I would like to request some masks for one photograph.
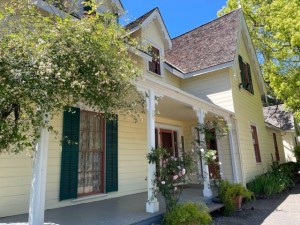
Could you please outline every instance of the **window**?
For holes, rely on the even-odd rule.
[[[60,193],[60,200],[75,198],[79,196],[88,195],[99,193],[118,191],[118,129],[117,116],[116,121],[112,120],[106,119],[104,114],[80,110],[78,107],[64,110],[63,121],[63,133],[61,164]]]
[[[280,159],[278,147],[276,135],[276,133],[273,133],[273,138],[274,142],[275,152],[276,161],[280,161]]]
[[[258,163],[262,162],[261,161],[261,157],[260,152],[258,139],[256,126],[252,125],[251,126],[252,140],[254,148],[255,156],[257,164]]]
[[[149,71],[150,71],[158,75],[161,75],[160,60],[160,51],[156,48],[152,46],[151,45],[150,52],[150,53],[152,57],[152,61],[149,62]]]
[[[79,152],[78,175],[78,195],[84,195],[104,192],[104,151],[104,138],[105,120],[104,115],[86,111],[81,111],[80,118],[80,129]]]
[[[241,76],[242,82],[240,85],[246,90],[251,93],[254,94],[253,84],[251,74],[251,69],[249,64],[244,62],[242,57],[239,54],[239,63]]]

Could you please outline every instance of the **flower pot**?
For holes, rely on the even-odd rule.
[[[236,210],[239,211],[241,210],[242,202],[243,198],[242,195],[238,195],[240,196],[236,196],[234,200]]]

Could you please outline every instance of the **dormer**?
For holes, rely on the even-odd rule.
[[[147,60],[147,71],[152,74],[159,76],[164,76],[164,71],[163,67],[165,59],[165,53],[164,55],[165,50],[172,48],[172,42],[160,12],[158,8],[155,8],[145,14],[134,21],[125,26],[125,28],[128,32],[128,34],[135,38],[140,38],[148,46],[148,50],[145,54],[149,55],[143,58]]]

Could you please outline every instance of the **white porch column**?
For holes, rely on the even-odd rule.
[[[147,133],[148,153],[150,153],[155,147],[155,95],[153,90],[149,90],[148,92],[147,101]],[[153,182],[155,178],[156,168],[156,164],[154,163],[152,164],[148,164],[148,175],[147,179],[148,183],[148,199],[146,203],[146,212],[153,213],[158,212],[159,210],[159,203],[157,199],[154,195],[154,189],[155,187]]]
[[[237,165],[235,152],[236,152],[234,143],[233,139],[233,135],[232,126],[233,128],[232,122],[230,118],[227,118],[226,120],[228,128],[229,143],[231,159],[232,169],[233,175],[233,179],[234,183],[238,183],[237,169]]]
[[[207,163],[205,163],[204,159],[201,159],[202,166],[203,170],[203,174],[204,184],[203,195],[206,197],[211,197],[212,195],[212,191],[210,187],[209,169]],[[200,124],[204,124],[204,120],[206,112],[202,109],[198,108],[200,109],[193,109],[196,111],[199,125]],[[206,146],[205,135],[205,134],[201,132],[199,132],[200,141],[200,145],[204,146],[204,150]]]
[[[49,133],[47,128],[41,128],[41,135],[36,146],[36,150],[35,152],[33,164],[33,170],[31,188],[30,196],[29,217],[29,225],[40,225],[44,224],[45,197],[46,191],[46,185],[47,165],[48,153]],[[44,114],[44,120],[49,122],[49,115]]]

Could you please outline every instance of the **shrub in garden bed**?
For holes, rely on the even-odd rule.
[[[165,214],[165,215],[163,219],[163,224],[168,225],[208,225],[212,222],[212,218],[208,212],[208,208],[207,207],[204,203],[200,202],[200,203],[187,202],[185,203],[178,204]]]
[[[254,180],[250,181],[247,185],[248,189],[255,193],[256,197],[268,197],[274,194],[280,193],[290,187],[294,186],[297,176],[299,165],[299,164],[293,162],[290,162],[279,165],[276,163],[273,163],[272,167],[271,165],[272,171],[268,172],[265,174],[257,176]]]

